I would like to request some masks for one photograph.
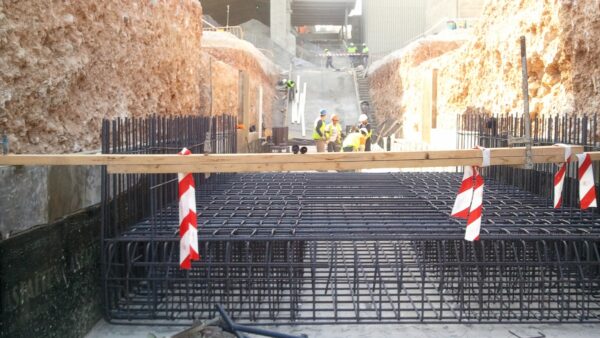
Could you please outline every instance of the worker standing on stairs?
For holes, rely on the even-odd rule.
[[[342,128],[339,122],[339,117],[334,113],[331,118],[331,123],[326,126],[325,133],[327,137],[328,141],[327,145],[328,147],[328,152],[340,152],[342,144]]]
[[[356,58],[357,48],[353,42],[351,42],[347,48],[347,53],[349,54],[349,58],[351,66],[352,67],[354,67]]]
[[[327,113],[325,109],[321,109],[320,112],[319,117],[315,120],[313,130],[313,140],[315,140],[316,147],[318,152],[325,152],[325,146],[327,142],[327,137],[325,131],[326,125],[325,121]]]
[[[330,49],[325,49],[326,61],[326,69],[330,68],[330,67],[335,70],[336,69],[332,63],[333,57],[332,53],[328,50]]]
[[[370,125],[368,121],[368,116],[365,114],[361,114],[359,118],[359,124],[358,128],[364,128],[368,131],[367,132],[365,143],[365,151],[371,151],[371,144],[372,130]]]
[[[369,49],[365,42],[362,45],[361,55],[362,53],[362,63],[365,68],[366,68],[368,64],[369,54]]]

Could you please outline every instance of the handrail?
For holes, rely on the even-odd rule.
[[[241,26],[226,26],[216,27],[212,26],[214,27],[206,27],[203,29],[204,31],[219,32],[226,32],[231,34],[235,36],[240,39],[244,39],[244,34],[243,30]]]
[[[216,26],[215,26],[206,20],[204,19],[202,19],[203,24],[207,25],[212,28],[216,28]]]

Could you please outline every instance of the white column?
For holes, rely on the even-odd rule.
[[[263,89],[262,84],[260,87],[259,85],[258,102],[258,139],[262,138],[262,134],[263,130],[262,126],[263,124]]]
[[[301,122],[302,136],[304,137],[306,136],[306,132],[305,111],[306,100],[307,90],[307,84],[305,81],[303,88],[300,101],[300,107],[299,107]]]
[[[291,52],[292,47],[295,56],[295,46],[289,46],[290,41],[289,37],[291,28],[291,19],[290,0],[272,0],[270,3],[270,36],[273,41],[283,48]]]

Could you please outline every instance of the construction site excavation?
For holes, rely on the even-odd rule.
[[[600,214],[597,197],[600,180],[600,35],[598,1],[522,0],[277,0],[45,1],[0,1],[0,338],[11,337],[333,338],[374,337],[597,337],[600,329]]]

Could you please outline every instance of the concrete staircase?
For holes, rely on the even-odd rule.
[[[379,129],[377,123],[376,115],[372,105],[369,89],[369,82],[367,76],[367,70],[360,68],[355,70],[356,76],[356,82],[358,98],[360,105],[361,112],[367,115],[371,124],[375,129],[373,133],[373,142],[377,140],[379,135],[378,133]]]
[[[401,125],[396,121],[384,121],[377,114],[372,103],[369,90],[369,83],[367,75],[367,70],[363,69],[356,69],[356,82],[359,102],[361,103],[361,109],[368,117],[370,122],[374,129],[373,134],[373,143],[379,144],[383,149],[384,145],[384,139],[398,131]],[[364,102],[369,103],[366,108]]]

